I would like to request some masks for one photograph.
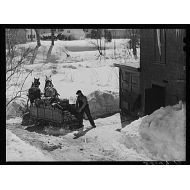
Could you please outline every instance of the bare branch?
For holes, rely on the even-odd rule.
[[[17,98],[21,97],[20,96],[16,96],[18,95],[14,96],[7,104],[6,102],[6,107],[14,100]]]
[[[28,48],[23,52],[21,48],[17,48],[15,38],[14,39],[10,37],[10,38],[6,36],[6,41],[8,44],[6,48],[8,48],[6,51],[6,91],[11,88],[14,87],[13,90],[13,94],[9,102],[7,97],[6,107],[13,101],[18,98],[23,98],[22,95],[22,93],[26,92],[28,90],[23,90],[24,85],[28,77],[32,72],[33,71],[32,69],[20,83],[19,81],[21,77],[24,68],[24,64],[28,61],[28,58],[32,58],[28,55],[32,52],[32,48]]]
[[[15,67],[12,68],[12,64],[11,63],[11,68],[9,69],[7,69],[6,74],[11,71],[17,70],[15,69],[17,68],[21,65],[22,65],[24,60],[26,57],[31,51],[31,50],[29,47],[26,51],[26,53],[25,51],[22,57],[21,55],[21,59],[17,62]]]
[[[17,98],[20,98],[22,94],[21,93],[26,91],[28,90],[22,90],[26,80],[28,77],[30,73],[32,73],[33,70],[31,70],[27,75],[22,83],[22,85],[19,91],[17,91],[16,95],[12,98],[11,99],[7,104],[6,102],[6,107],[14,100]]]

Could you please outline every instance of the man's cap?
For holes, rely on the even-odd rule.
[[[75,93],[77,94],[82,93],[81,90],[79,90]]]

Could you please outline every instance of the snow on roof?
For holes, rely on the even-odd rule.
[[[137,69],[140,68],[140,60],[126,60],[128,61],[123,61],[116,64],[115,65],[115,66],[120,67],[121,66],[125,66],[135,68]]]

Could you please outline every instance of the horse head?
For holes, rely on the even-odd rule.
[[[47,75],[45,81],[48,82],[46,81],[51,81],[52,83],[51,75],[48,77]]]
[[[33,84],[35,87],[39,87],[40,83],[39,78],[34,78],[34,80]]]
[[[46,76],[45,83],[45,88],[48,87],[53,87],[52,79],[51,78],[51,74],[48,78],[48,76]]]

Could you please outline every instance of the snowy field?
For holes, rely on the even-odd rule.
[[[65,98],[69,99],[70,103],[75,103],[76,99],[76,92],[79,88],[89,99],[93,117],[98,117],[98,113],[107,112],[111,114],[119,111],[119,69],[112,64],[119,64],[124,63],[139,62],[139,59],[135,60],[132,55],[126,62],[126,51],[123,51],[124,47],[126,48],[128,40],[126,39],[115,40],[115,46],[117,47],[115,53],[113,48],[114,42],[106,43],[106,56],[101,58],[101,62],[98,58],[98,50],[91,50],[92,45],[90,40],[62,41],[55,41],[55,44],[52,50],[51,56],[48,62],[46,62],[47,53],[51,42],[49,41],[41,41],[42,44],[39,48],[34,64],[29,64],[25,65],[25,70],[23,70],[19,79],[16,78],[12,81],[15,85],[10,88],[6,91],[6,97],[8,101],[18,88],[15,81],[22,81],[27,74],[32,70],[32,73],[28,77],[22,90],[26,90],[23,94],[23,99],[16,100],[14,107],[18,107],[16,103],[20,106],[26,104],[27,99],[26,95],[29,88],[30,88],[34,78],[40,78],[40,88],[42,93],[45,85],[45,76],[51,75],[54,86],[60,95],[60,98]],[[25,44],[18,45],[18,51],[23,51],[29,47],[33,48],[36,46],[36,42]],[[15,114],[18,110],[14,110],[12,105],[10,105],[7,110],[7,116],[10,117]],[[66,57],[66,53],[69,53],[70,57]],[[101,111],[100,105],[104,104]],[[104,97],[109,97],[107,100],[106,102]],[[88,49],[89,47],[89,51],[85,51]],[[95,108],[95,102],[97,103]]]

